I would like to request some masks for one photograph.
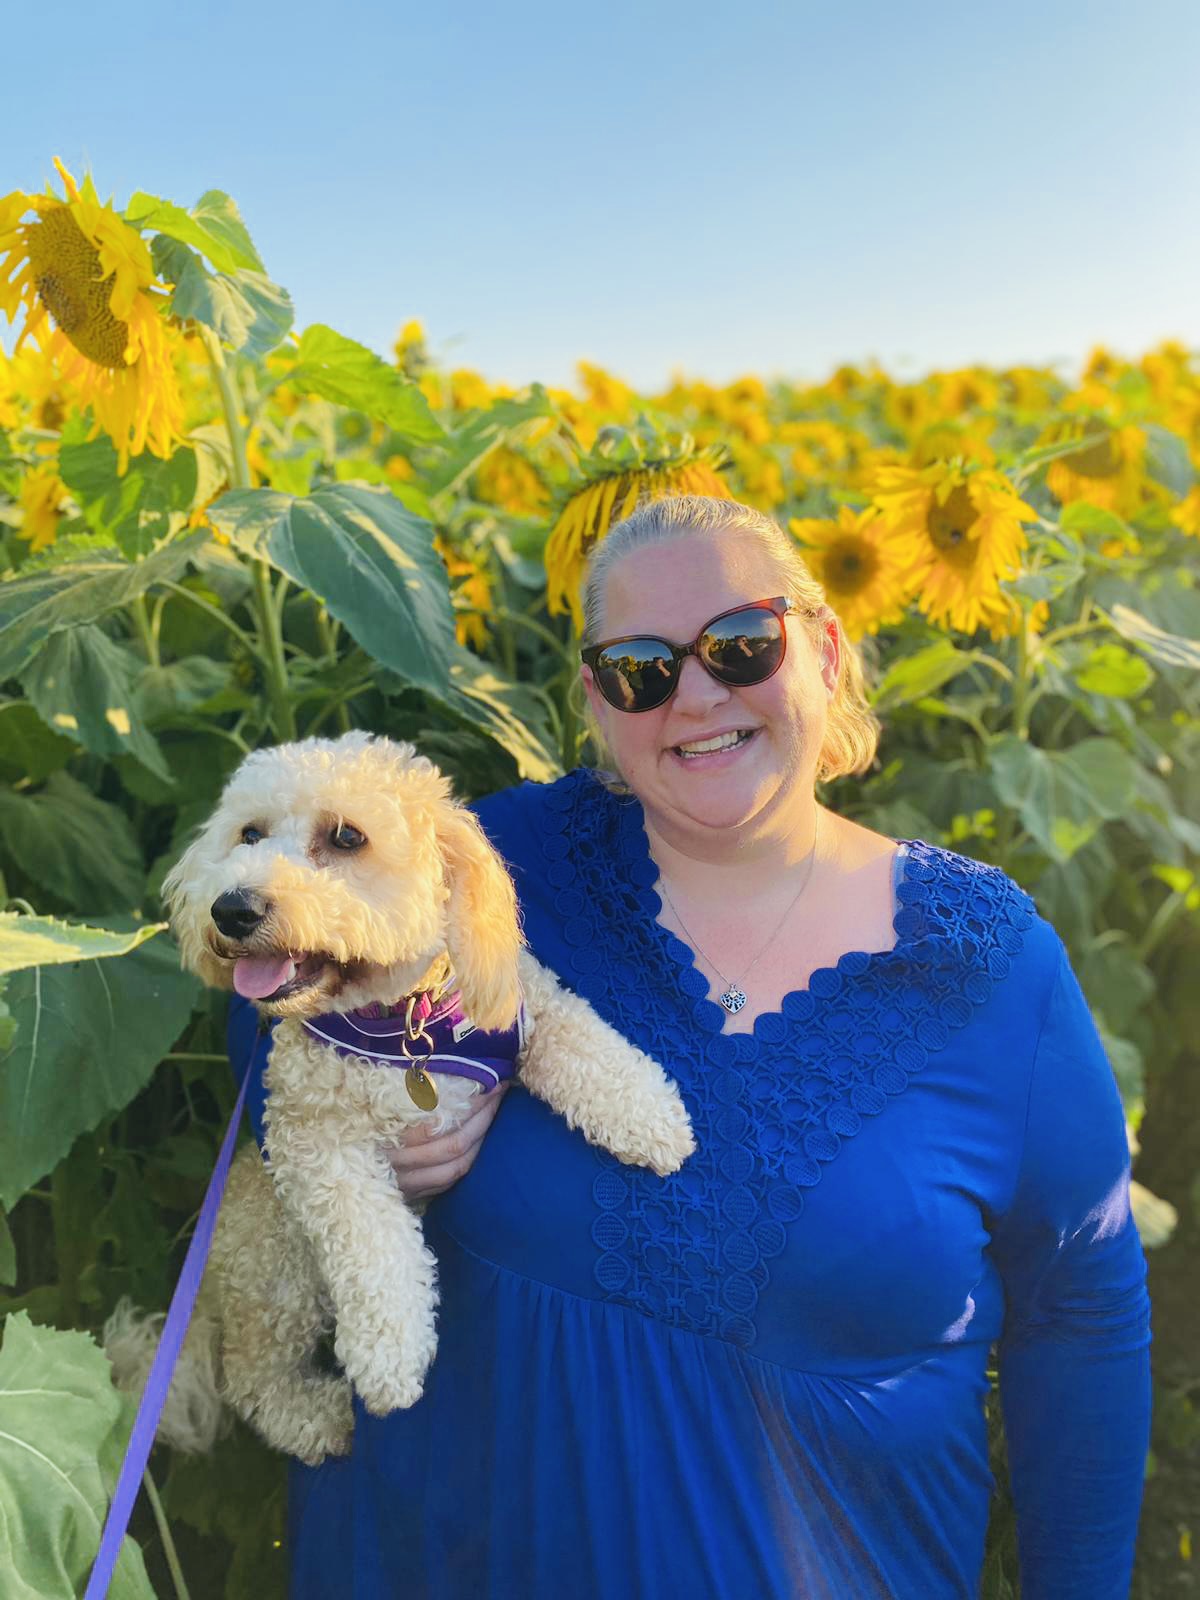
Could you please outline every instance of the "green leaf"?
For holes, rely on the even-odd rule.
[[[454,625],[445,566],[432,545],[432,529],[386,492],[347,484],[323,488],[303,499],[265,490],[238,491],[222,496],[209,511],[210,520],[243,554],[265,559],[318,598],[376,662],[399,673],[409,684],[445,694],[455,647]]]
[[[1137,766],[1132,756],[1113,739],[1090,738],[1061,753],[1044,751],[1013,735],[1006,735],[990,746],[988,766],[999,799],[1017,810],[1023,825],[1046,854],[1056,861],[1065,861],[1092,838],[1105,821],[1121,816],[1133,802]]]
[[[92,622],[150,589],[155,583],[177,579],[193,555],[206,543],[208,536],[200,530],[167,545],[141,560],[130,562],[97,554],[0,583],[0,680],[18,675],[53,634],[81,623]]]
[[[470,726],[481,729],[513,757],[520,777],[537,782],[550,782],[561,775],[561,768],[546,726],[544,708],[526,685],[507,680],[494,666],[479,659],[469,650],[455,646],[448,684],[438,697]]]
[[[0,912],[0,974],[27,968],[125,955],[165,929],[166,923],[146,924],[126,933],[61,921],[55,918]]]
[[[1131,936],[1119,930],[1110,930],[1092,941],[1082,953],[1079,965],[1080,982],[1094,1009],[1102,1014],[1107,1025],[1117,1034],[1127,1034],[1136,1017],[1143,1011],[1155,994],[1155,981],[1150,971],[1135,958]]]
[[[930,694],[971,666],[975,658],[974,652],[958,650],[950,639],[941,639],[893,663],[875,691],[873,702],[877,710],[889,711]]]
[[[198,255],[185,244],[161,236],[154,241],[152,252],[156,271],[162,279],[174,285],[170,311],[181,320],[198,322],[214,330],[223,343],[255,359],[278,347],[291,328],[295,311],[289,293],[261,272],[244,269],[214,275],[208,272]]]
[[[81,1591],[99,1546],[109,1495],[110,1463],[131,1429],[132,1407],[113,1385],[108,1359],[87,1333],[35,1326],[24,1312],[7,1317],[0,1357],[0,1526],[13,1536],[5,1541],[5,1600],[59,1600]],[[138,1545],[128,1536],[123,1541],[109,1591],[110,1600],[155,1600]]]
[[[0,1203],[9,1206],[66,1155],[77,1137],[126,1105],[145,1085],[186,1026],[199,990],[198,980],[180,970],[178,949],[169,937],[158,937],[116,960],[38,967],[13,973],[8,980],[8,999],[19,1028],[15,1042],[0,1062]]]
[[[1168,632],[1156,625],[1143,615],[1122,604],[1114,604],[1108,618],[1121,635],[1153,658],[1170,665],[1194,669],[1200,668],[1200,641]]]
[[[199,467],[196,450],[184,445],[165,461],[147,452],[130,460],[125,474],[119,473],[117,453],[106,435],[89,440],[68,430],[60,447],[59,472],[77,501],[90,528],[113,539],[129,561],[137,560],[181,528],[198,496]]]
[[[0,778],[11,783],[26,780],[36,784],[42,782],[53,772],[61,770],[76,753],[77,747],[72,741],[52,731],[27,701],[13,700],[0,705]]]
[[[1148,423],[1143,426],[1147,437],[1147,448],[1145,462],[1147,473],[1155,481],[1166,486],[1174,495],[1181,498],[1187,495],[1196,482],[1197,475],[1191,461],[1187,444],[1180,435],[1158,424]]]
[[[434,496],[449,488],[460,487],[489,453],[510,438],[521,433],[531,421],[555,416],[555,406],[542,386],[535,383],[525,397],[501,397],[489,407],[469,414],[455,429],[450,438],[447,457],[437,464],[426,480],[428,493]]]
[[[141,852],[130,821],[120,809],[98,799],[66,772],[53,773],[43,788],[35,793],[0,791],[0,855],[34,882],[67,906],[101,912],[126,911],[138,908],[144,893],[145,872]]]
[[[197,708],[228,687],[231,673],[230,663],[201,656],[189,656],[165,665],[145,668],[134,688],[134,702],[137,713],[146,723],[153,724],[175,719]]]
[[[139,230],[157,232],[198,249],[218,271],[228,273],[243,269],[261,273],[265,270],[235,203],[227,194],[215,190],[206,192],[190,211],[142,192],[131,196],[124,219]]]
[[[1075,682],[1085,691],[1112,697],[1129,698],[1142,694],[1154,680],[1154,672],[1142,658],[1114,643],[1103,643],[1092,649],[1082,664],[1074,672]]]
[[[54,635],[20,678],[32,703],[50,727],[72,734],[87,749],[100,756],[131,755],[164,781],[171,782],[171,775],[157,742],[143,724],[136,710],[135,683],[143,672],[144,662],[114,642],[96,625],[86,624]]]
[[[435,442],[445,438],[445,431],[437,421],[420,387],[364,346],[341,335],[327,325],[315,324],[306,329],[299,342],[298,363],[287,380],[293,387],[316,394],[380,420],[403,437],[421,442]]]
[[[1094,506],[1084,500],[1068,504],[1061,512],[1060,521],[1063,528],[1082,537],[1136,541],[1136,534],[1122,518],[1110,510]]]

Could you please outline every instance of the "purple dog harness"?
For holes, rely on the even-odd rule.
[[[431,1076],[445,1074],[473,1079],[486,1093],[515,1074],[517,1057],[526,1040],[527,1026],[524,1005],[508,1029],[480,1031],[465,1012],[459,989],[437,996],[427,991],[407,998],[392,1007],[376,1003],[347,1013],[329,1012],[303,1022],[304,1031],[343,1056],[360,1057],[390,1067],[404,1067],[407,1091],[420,1109],[431,1110],[438,1104],[438,1093]]]

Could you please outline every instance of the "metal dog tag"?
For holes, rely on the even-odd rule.
[[[436,1108],[439,1102],[438,1091],[432,1079],[417,1066],[411,1066],[405,1069],[405,1084],[411,1099],[422,1110],[430,1111]]]

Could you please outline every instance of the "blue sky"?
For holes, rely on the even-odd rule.
[[[581,356],[648,387],[678,371],[722,381],[748,371],[819,378],[840,361],[875,357],[902,374],[973,361],[1076,363],[1097,340],[1132,354],[1169,335],[1200,344],[1200,125],[1195,86],[1200,10],[1193,0],[941,3],[741,4],[478,4],[255,3],[152,7],[63,0],[43,17],[27,6],[6,37],[19,69],[7,75],[1,189],[41,186],[57,153],[122,203],[137,188],[189,204],[210,186],[235,195],[271,273],[294,293],[299,324],[322,320],[384,352],[403,320],[420,316],[440,357],[508,381],[567,382]]]

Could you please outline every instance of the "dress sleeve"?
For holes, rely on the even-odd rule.
[[[271,1039],[271,1032],[260,1028],[258,1013],[251,1002],[235,994],[231,999],[227,1019],[227,1047],[235,1081],[240,1086],[248,1071],[250,1075],[246,1103],[255,1137],[261,1148],[264,1143],[264,1116],[266,1093],[264,1079]]]
[[[1128,1600],[1149,1433],[1149,1316],[1144,1257],[1130,1211],[1128,1152],[1117,1086],[1083,995],[1060,942],[1058,968],[1034,1058],[1022,1157],[1012,1203],[995,1230],[994,1251],[1006,1290],[1006,1318],[1000,1346],[1000,1384],[1017,1526],[1022,1600]]]

